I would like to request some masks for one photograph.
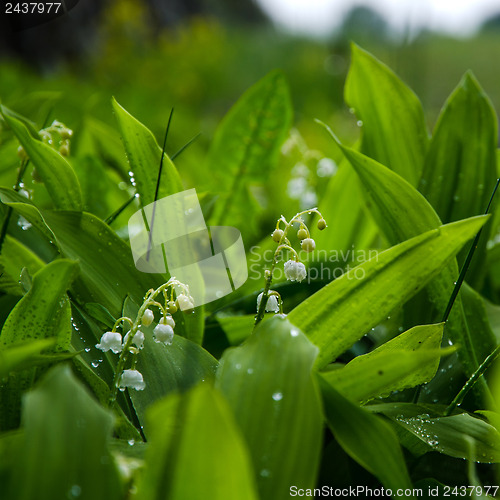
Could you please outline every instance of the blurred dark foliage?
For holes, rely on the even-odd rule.
[[[0,14],[0,57],[18,57],[41,71],[50,71],[60,62],[74,63],[85,58],[89,54],[96,54],[99,49],[99,32],[98,27],[109,6],[114,0],[67,0],[62,2],[66,12],[53,18],[36,14]],[[152,33],[158,33],[165,27],[174,26],[193,16],[208,16],[217,18],[223,22],[238,24],[249,24],[264,23],[267,19],[255,0],[159,0],[142,0],[148,14],[148,22]]]

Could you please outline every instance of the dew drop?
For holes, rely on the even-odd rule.
[[[254,370],[252,368],[248,368],[247,370],[247,374],[253,374]]]
[[[68,498],[72,499],[73,498],[78,498],[81,494],[82,491],[80,486],[78,485],[72,485],[68,493]]]
[[[284,395],[280,392],[277,392],[272,395],[272,399],[275,401],[278,401],[282,400],[283,396]]]
[[[263,477],[270,477],[270,471],[267,469],[263,469],[260,471],[260,475]]]
[[[134,439],[130,439],[129,441],[128,439],[128,443],[131,447],[132,446],[135,444],[135,440]]]
[[[299,334],[299,330],[292,328],[290,332],[291,336],[293,337],[297,337]]]
[[[241,369],[241,364],[239,363],[238,362],[235,366],[235,367],[237,370]]]
[[[362,120],[358,120],[357,123],[356,123],[358,127],[362,127],[363,126],[363,122]]]
[[[85,352],[90,352],[91,348],[90,347],[86,347],[88,348],[85,348]]]

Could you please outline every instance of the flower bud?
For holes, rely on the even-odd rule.
[[[175,322],[172,316],[171,315],[167,315],[167,316],[161,318],[159,323],[164,325],[168,325],[172,328],[175,328]]]
[[[184,294],[181,294],[177,296],[176,304],[182,311],[194,309],[194,305],[191,297],[188,296]]]
[[[299,240],[303,240],[307,238],[308,236],[308,234],[305,228],[303,227],[302,227],[298,230],[297,235],[297,236]]]
[[[63,156],[68,156],[69,154],[69,148],[68,144],[62,143],[59,148],[59,153]]]
[[[173,301],[169,301],[167,305],[167,311],[173,314],[173,313],[177,312],[178,309],[176,303]]]
[[[282,237],[283,237],[284,231],[280,229],[275,229],[272,234],[272,239],[277,243],[279,243],[280,242]]]
[[[324,230],[327,226],[325,219],[322,218],[318,220],[317,226],[319,230]]]
[[[307,238],[303,240],[302,239],[301,246],[302,250],[306,251],[307,252],[312,252],[315,248],[315,241],[311,238]]]
[[[137,330],[134,336],[132,341],[136,346],[138,349],[142,349],[144,346],[144,341],[145,337],[143,332],[139,330]],[[129,336],[129,332],[125,336],[124,340],[124,344],[126,344],[128,340]]]
[[[144,312],[143,316],[141,321],[142,325],[147,326],[151,325],[154,319],[154,314],[152,310],[148,309],[147,308]]]

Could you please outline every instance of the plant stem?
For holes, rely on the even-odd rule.
[[[500,345],[499,345],[488,355],[482,363],[468,380],[457,395],[446,409],[444,415],[449,416],[458,405],[460,405],[467,394],[472,388],[479,379],[496,359],[500,353]]]
[[[284,217],[282,217],[278,220],[277,229],[280,221],[283,221],[285,225],[282,236],[275,251],[271,265],[271,267],[266,273],[266,278],[262,298],[255,318],[254,329],[261,322],[264,317],[269,294],[269,290],[272,283],[273,272],[277,263],[277,257],[284,248],[292,251],[297,255],[295,251],[287,243],[287,235],[288,231],[294,222],[299,222],[304,214],[313,212],[322,217],[321,213],[315,208],[297,213],[288,223]],[[281,311],[281,304],[280,309]]]

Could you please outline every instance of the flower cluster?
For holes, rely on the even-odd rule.
[[[153,330],[153,340],[158,343],[162,343],[167,346],[172,344],[174,339],[174,330],[176,323],[172,315],[180,309],[184,311],[194,309],[194,300],[189,293],[189,288],[173,278],[156,290],[152,289],[148,291],[135,321],[127,317],[122,317],[117,320],[111,330],[104,333],[96,347],[104,352],[110,351],[116,354],[120,354],[110,399],[110,404],[114,403],[116,396],[116,389],[124,390],[128,387],[137,390],[143,390],[146,385],[142,375],[136,368],[137,356],[144,347],[145,339],[144,328],[151,326],[155,319],[155,314],[152,308],[158,308],[161,317]],[[130,369],[125,368],[131,356]],[[122,333],[116,331],[121,328]]]
[[[264,291],[257,298],[257,309],[256,324],[262,320],[265,312],[282,312],[282,302],[279,293],[270,289],[273,272],[281,252],[286,252],[292,256],[284,263],[284,274],[287,280],[301,282],[306,278],[307,274],[305,266],[299,259],[299,254],[292,246],[288,236],[289,230],[296,224],[298,224],[297,237],[300,242],[301,251],[312,252],[316,249],[316,243],[311,237],[309,229],[305,222],[303,217],[306,213],[309,214],[316,213],[320,218],[317,223],[318,230],[324,230],[327,226],[326,222],[321,214],[315,207],[296,214],[289,222],[282,216],[277,222],[275,230],[271,234],[272,240],[278,244],[270,270],[266,272],[266,281]]]

